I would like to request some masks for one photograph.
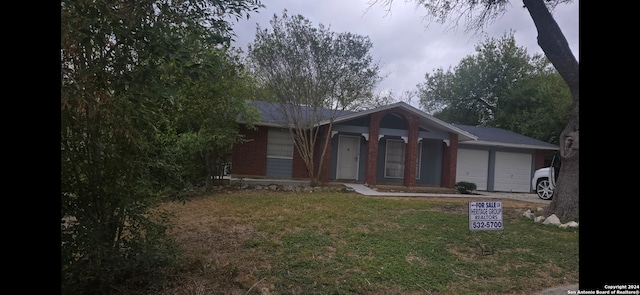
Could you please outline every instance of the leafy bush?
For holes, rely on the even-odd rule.
[[[61,254],[62,267],[61,272],[61,294],[92,294],[97,295],[116,294],[147,294],[161,288],[168,277],[180,264],[180,251],[176,244],[166,233],[170,225],[163,212],[145,211],[148,213],[129,216],[127,226],[123,227],[121,236],[113,243],[104,243],[100,236],[104,234],[104,230],[96,230],[97,225],[86,226],[82,221],[69,226],[63,226]]]
[[[455,186],[456,191],[461,194],[471,194],[473,190],[476,190],[477,188],[476,184],[474,183],[462,181],[461,182],[457,182]]]
[[[244,100],[253,89],[235,53],[223,46],[232,34],[232,27],[226,20],[229,16],[240,17],[263,6],[259,1],[189,1],[177,6],[166,0],[119,2],[116,8],[109,0],[62,0],[61,5],[61,104],[60,137],[61,167],[60,181],[61,195],[61,294],[85,295],[124,294],[154,294],[153,290],[165,282],[167,274],[179,260],[179,250],[165,233],[169,221],[150,209],[163,193],[179,194],[206,183],[209,164],[229,153],[238,136],[236,128],[237,117],[248,123],[258,120],[257,112]],[[131,36],[144,36],[145,40]]]

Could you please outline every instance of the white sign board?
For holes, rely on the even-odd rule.
[[[469,201],[469,230],[503,230],[502,205],[502,201]]]

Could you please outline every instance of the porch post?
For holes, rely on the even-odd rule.
[[[408,142],[405,148],[405,152],[404,179],[404,186],[409,187],[415,186],[416,180],[416,167],[418,142],[418,127],[419,123],[417,118],[414,116],[407,116],[408,126]]]
[[[367,158],[365,174],[365,183],[371,186],[376,185],[377,166],[378,148],[378,142],[380,123],[383,114],[379,112],[370,115],[369,133],[369,139],[367,149]]]
[[[450,132],[449,146],[443,146],[443,154],[442,177],[442,181],[441,186],[447,188],[455,188],[456,176],[457,161],[458,139],[458,135]]]
[[[330,162],[331,158],[332,140],[332,135],[331,128],[328,128],[328,125],[324,127],[324,132],[321,144],[315,146],[321,146],[328,137],[327,147],[323,158],[321,159],[322,163],[320,174],[317,178],[321,181],[319,182],[328,183],[329,181]],[[323,153],[322,152],[322,148],[320,148],[319,154]]]

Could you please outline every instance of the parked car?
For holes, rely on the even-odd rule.
[[[532,181],[532,186],[539,198],[545,200],[551,200],[554,194],[555,183],[558,177],[561,164],[561,160],[559,155],[557,152],[554,156],[550,167],[541,168],[535,171]]]

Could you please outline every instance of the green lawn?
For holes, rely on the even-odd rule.
[[[284,193],[250,190],[216,194],[190,200],[185,203],[169,202],[160,206],[173,214],[174,229],[172,234],[184,249],[185,266],[173,282],[167,285],[166,294],[259,294],[263,293],[276,294],[531,294],[549,287],[578,283],[578,230],[561,228],[535,223],[521,215],[527,209],[537,209],[538,204],[503,200],[504,231],[470,231],[468,223],[468,201],[477,199],[376,198],[338,192],[308,193]],[[493,255],[483,250],[494,249]]]

